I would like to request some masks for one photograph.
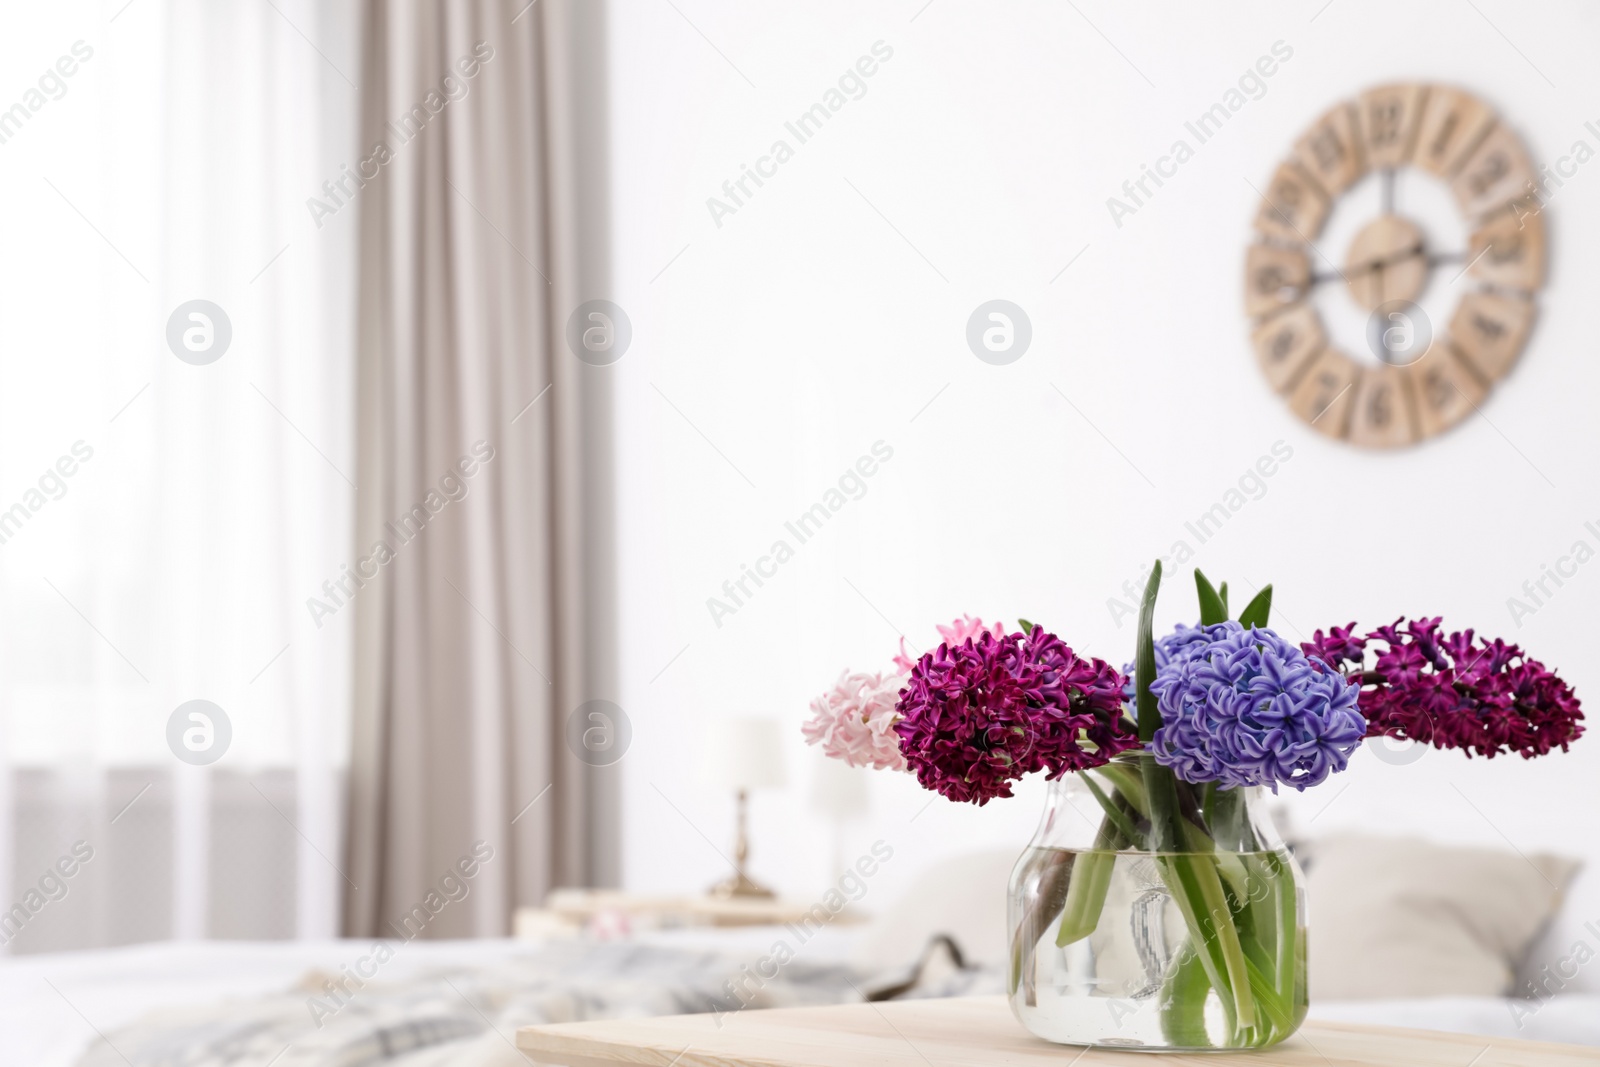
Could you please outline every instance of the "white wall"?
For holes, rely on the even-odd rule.
[[[866,904],[882,906],[934,857],[961,849],[1023,846],[1042,803],[1038,782],[981,810],[933,800],[905,777],[872,775],[870,802],[838,841],[807,799],[822,760],[797,734],[809,700],[843,667],[884,668],[901,633],[926,648],[936,623],[963,612],[1042,621],[1082,651],[1121,662],[1131,655],[1132,622],[1113,620],[1106,603],[1279,440],[1294,457],[1193,561],[1239,588],[1274,581],[1277,624],[1293,637],[1354,618],[1367,626],[1422,613],[1520,641],[1587,695],[1600,691],[1595,644],[1600,564],[1589,564],[1544,608],[1515,627],[1505,602],[1600,519],[1593,474],[1597,265],[1588,253],[1600,203],[1600,163],[1581,169],[1552,202],[1550,278],[1529,352],[1477,419],[1412,451],[1373,455],[1317,437],[1271,394],[1255,366],[1240,305],[1243,252],[1259,188],[1299,131],[1327,106],[1381,80],[1453,82],[1480,94],[1520,131],[1537,161],[1555,161],[1600,118],[1600,73],[1592,59],[1600,12],[1578,3],[1386,3],[1169,5],[1161,19],[1120,4],[826,3],[791,12],[710,0],[613,3],[618,272],[614,298],[633,318],[633,347],[619,363],[624,705],[633,721],[626,804],[626,880],[633,887],[696,889],[723,874],[731,803],[696,780],[695,752],[720,715],[759,711],[792,723],[791,788],[754,799],[755,874],[792,894],[815,894],[874,838],[897,850]],[[1300,821],[1586,852],[1600,865],[1600,736],[1562,757],[1485,761],[1439,752],[1399,768],[1362,751],[1344,777],[1291,802]],[[737,613],[715,625],[705,604],[878,439],[895,454],[847,506]],[[1294,56],[1136,215],[1115,226],[1105,204],[1279,40]],[[880,39],[894,54],[813,140],[719,227],[705,205],[797,117]],[[1010,367],[980,363],[963,341],[968,314],[995,296],[1021,304],[1033,323],[1033,347]],[[1160,627],[1196,614],[1186,567],[1161,600]],[[1427,305],[1442,322],[1455,294],[1436,286]]]

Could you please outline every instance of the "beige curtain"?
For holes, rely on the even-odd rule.
[[[344,925],[349,936],[489,936],[505,934],[514,907],[539,902],[551,886],[616,884],[618,767],[578,759],[566,741],[569,716],[586,701],[613,697],[608,368],[581,363],[565,346],[564,322],[579,302],[609,296],[596,250],[604,250],[603,5],[571,2],[371,0],[365,10],[361,157],[334,193],[360,202],[358,563],[345,588],[355,604],[357,636]]]

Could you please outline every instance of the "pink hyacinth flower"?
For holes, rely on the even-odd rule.
[[[900,750],[899,736],[893,729],[897,717],[895,709],[903,679],[896,675],[842,672],[834,687],[810,703],[812,717],[801,726],[807,743],[822,746],[825,755],[842,760],[851,766],[881,769],[906,770],[906,762]]]
[[[947,626],[935,625],[941,639],[941,644],[957,649],[970,639],[977,641],[986,631],[998,639],[1005,637],[1005,629],[1002,623],[986,624],[980,619],[968,615],[964,615]],[[910,674],[919,657],[910,655],[907,651],[905,637],[900,640],[900,654],[894,657],[893,662],[902,674]]]

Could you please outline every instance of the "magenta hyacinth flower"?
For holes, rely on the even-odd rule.
[[[921,657],[913,668],[896,708],[902,717],[895,727],[906,762],[923,786],[953,800],[983,804],[997,797],[1011,797],[1011,782],[1042,768],[1054,779],[1070,771],[1102,765],[1118,753],[1137,746],[1137,736],[1122,712],[1123,675],[1099,659],[1084,660],[1056,637],[1035,626],[1029,634],[1013,633],[997,639],[990,631],[956,645],[945,644]]]
[[[1389,736],[1485,756],[1516,752],[1528,759],[1567,747],[1584,733],[1580,703],[1570,686],[1515,645],[1475,637],[1473,629],[1440,636],[1440,617],[1397,621],[1360,637],[1353,636],[1354,625],[1314,633],[1313,640],[1302,645],[1307,654],[1363,685],[1359,703],[1368,721],[1368,736]],[[1369,643],[1377,647],[1373,668],[1363,670]]]

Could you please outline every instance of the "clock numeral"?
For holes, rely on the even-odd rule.
[[[1366,415],[1368,424],[1377,429],[1384,429],[1389,425],[1393,417],[1391,390],[1387,384],[1375,386],[1368,394],[1366,400]]]
[[[1526,254],[1525,244],[1520,235],[1508,235],[1498,242],[1490,244],[1484,252],[1494,266],[1514,265],[1522,262]]]
[[[1343,439],[1347,433],[1353,396],[1361,370],[1350,357],[1330,348],[1321,351],[1289,395],[1288,405],[1300,418],[1319,432],[1336,439]]]
[[[1428,145],[1428,153],[1430,157],[1436,159],[1443,156],[1448,150],[1459,129],[1461,116],[1453,111],[1443,119],[1438,129]]]
[[[1329,210],[1329,203],[1304,171],[1292,163],[1284,163],[1279,166],[1268,185],[1257,213],[1255,228],[1264,235],[1293,241],[1313,240],[1321,230]]]
[[[1271,187],[1274,195],[1274,206],[1287,215],[1291,223],[1302,204],[1304,197],[1304,191],[1299,184],[1291,182],[1280,182]]]
[[[1275,294],[1280,290],[1291,285],[1291,278],[1281,265],[1274,264],[1261,267],[1256,273],[1256,290],[1263,294]]]
[[[1467,153],[1475,147],[1494,122],[1493,113],[1473,96],[1450,88],[1435,86],[1428,90],[1418,134],[1414,162],[1436,176],[1443,178],[1452,177],[1460,167]]]
[[[1488,292],[1472,292],[1463,296],[1453,316],[1450,329],[1456,348],[1465,361],[1488,382],[1502,378],[1514,363],[1531,331],[1534,309],[1532,302],[1518,297]]]
[[[1356,388],[1355,412],[1350,431],[1350,440],[1356,444],[1369,447],[1394,447],[1408,444],[1416,439],[1409,395],[1410,380],[1405,370],[1391,366],[1381,366],[1364,371]]]
[[[1344,384],[1339,376],[1328,371],[1322,371],[1316,377],[1316,389],[1314,393],[1313,407],[1321,414],[1338,398],[1339,391],[1343,388]]]
[[[1444,431],[1472,414],[1485,398],[1488,388],[1465,365],[1447,342],[1435,345],[1419,363],[1404,369],[1414,374],[1412,379],[1419,400],[1417,413],[1421,437],[1429,437]]]
[[[1246,270],[1246,312],[1254,318],[1270,313],[1298,300],[1310,281],[1309,260],[1301,249],[1256,244],[1247,249]]]
[[[1331,171],[1344,162],[1347,154],[1345,147],[1334,131],[1324,127],[1311,135],[1307,143],[1319,171]]]
[[[1522,205],[1514,205],[1511,210],[1497,212],[1470,236],[1468,249],[1469,275],[1498,287],[1530,292],[1540,287],[1544,281],[1545,233],[1543,214],[1524,210]]]
[[[1358,104],[1358,116],[1362,121],[1363,140],[1369,166],[1394,168],[1408,161],[1426,90],[1424,86],[1413,84],[1397,84],[1377,87],[1362,94]]]
[[[1272,387],[1280,393],[1288,390],[1312,358],[1325,345],[1325,335],[1317,311],[1307,303],[1301,303],[1276,316],[1255,330],[1251,338],[1262,369]]]
[[[1300,163],[1309,170],[1324,190],[1332,196],[1341,193],[1366,171],[1357,149],[1353,111],[1349,105],[1341,103],[1325,113],[1296,145]]]
[[[1490,319],[1480,313],[1474,312],[1471,318],[1472,325],[1477,334],[1487,343],[1493,343],[1499,341],[1507,332],[1507,327],[1503,323]]]
[[[1385,101],[1369,109],[1369,144],[1375,147],[1390,147],[1400,139],[1403,110],[1398,101]]]
[[[1493,210],[1506,208],[1527,195],[1536,177],[1518,137],[1506,126],[1497,126],[1470,155],[1451,187],[1463,212],[1474,217]]]
[[[1430,410],[1436,413],[1442,412],[1454,398],[1454,391],[1449,380],[1437,366],[1431,366],[1423,372],[1423,396]]]
[[[1502,180],[1511,171],[1511,161],[1509,155],[1503,151],[1491,152],[1472,172],[1464,176],[1463,181],[1470,194],[1475,197],[1481,197],[1484,192]]]

